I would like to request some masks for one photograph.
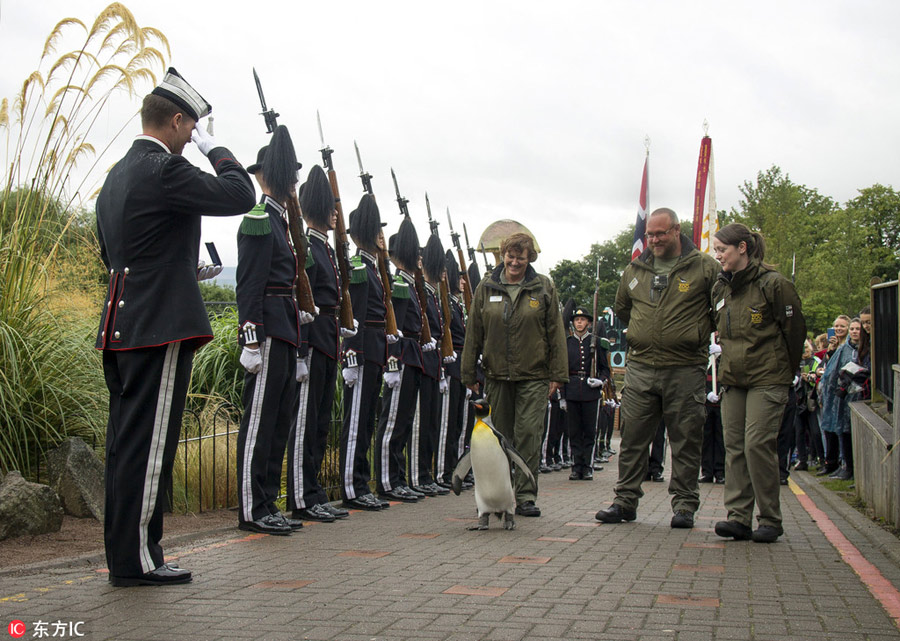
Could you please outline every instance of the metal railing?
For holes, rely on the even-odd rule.
[[[884,283],[873,283],[870,290],[872,318],[871,355],[871,379],[872,389],[882,394],[891,409],[894,393],[894,378],[892,368],[900,359],[900,299],[898,299],[898,279]]]

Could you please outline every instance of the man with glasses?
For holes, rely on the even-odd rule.
[[[720,270],[719,263],[711,256],[700,252],[682,232],[675,212],[666,207],[652,212],[647,221],[646,236],[648,248],[625,268],[616,296],[615,312],[627,326],[627,355],[625,381],[621,406],[622,438],[618,462],[619,472],[613,505],[596,513],[596,519],[607,524],[636,520],[638,502],[643,495],[641,484],[648,472],[648,449],[663,419],[668,430],[672,455],[672,471],[669,487],[674,515],[670,526],[677,528],[692,528],[699,503],[698,477],[701,457],[702,430],[705,419],[705,374],[712,328],[711,290]]]

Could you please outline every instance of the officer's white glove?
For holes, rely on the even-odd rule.
[[[386,334],[385,338],[388,345],[396,344],[402,336],[402,334],[399,329],[398,329],[396,334]]]
[[[298,357],[296,365],[296,378],[297,382],[302,383],[306,382],[309,377],[309,368],[307,359]]]
[[[353,387],[358,380],[360,367],[356,366],[354,367],[348,367],[342,369],[342,376],[345,384],[349,387]]]
[[[385,383],[391,390],[399,388],[401,381],[401,374],[400,370],[395,372],[384,372],[384,379]]]
[[[586,381],[587,385],[592,388],[598,388],[602,386],[604,381],[600,379],[589,377]]]
[[[197,280],[200,281],[207,280],[213,278],[221,273],[223,269],[223,265],[208,265],[202,260],[198,261],[197,274]]]
[[[465,392],[465,396],[466,400],[469,400],[473,393],[471,389],[467,388],[466,388]]]
[[[251,374],[256,374],[260,371],[262,364],[261,354],[259,348],[252,348],[244,346],[241,353],[240,360],[241,365]]]
[[[567,403],[566,399],[560,399],[559,403],[560,409],[564,411],[567,410]]]
[[[719,395],[715,394],[714,392],[710,391],[707,395],[707,400],[711,403],[718,403],[720,399]]]
[[[310,322],[314,321],[319,312],[319,308],[316,306],[314,306],[315,313],[311,314],[308,312],[301,310],[299,310],[298,318],[301,325],[310,323]]]
[[[429,342],[422,345],[421,348],[423,352],[429,352],[435,350],[437,346],[437,341],[433,337]]]
[[[358,329],[358,321],[355,319],[353,319],[353,329],[341,327],[340,332],[341,338],[351,338],[357,335]]]
[[[448,356],[443,358],[443,363],[446,364],[450,364],[456,362],[457,358],[457,355],[455,351],[454,353]]]
[[[710,355],[721,354],[722,352],[722,346],[717,343],[711,343],[709,346],[709,353]]]
[[[792,386],[797,386],[800,381],[801,380],[800,375],[795,375],[795,376],[792,382]]]
[[[200,126],[199,120],[192,131],[191,137],[192,141],[196,144],[201,153],[205,156],[214,148],[219,146],[215,139],[207,130]]]

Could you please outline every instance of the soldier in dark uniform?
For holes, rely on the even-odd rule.
[[[263,193],[260,203],[245,215],[237,236],[238,258],[236,295],[239,319],[239,342],[242,347],[241,362],[246,371],[243,394],[244,409],[237,441],[237,481],[239,504],[239,529],[288,536],[292,530],[303,528],[301,521],[285,517],[274,504],[280,493],[282,464],[297,398],[296,351],[300,343],[300,328],[298,310],[293,293],[297,275],[297,258],[288,240],[288,224],[285,216],[288,199],[294,198],[299,166],[288,130],[280,125],[274,133],[271,144],[259,150],[256,163],[247,168],[254,175]]]
[[[178,441],[194,350],[212,339],[212,332],[197,282],[201,215],[239,215],[253,207],[255,196],[250,177],[229,151],[196,125],[212,108],[175,70],[170,68],[161,85],[144,98],[141,115],[143,133],[110,172],[96,202],[97,228],[102,259],[111,276],[95,347],[103,350],[104,375],[111,396],[106,445],[105,543],[110,582],[117,586],[190,582],[191,572],[165,563],[159,542],[162,536],[162,480],[171,472]],[[218,175],[205,174],[180,155],[186,143],[193,138]]]
[[[398,342],[389,346],[389,353],[384,375],[385,384],[382,395],[382,408],[376,440],[375,462],[377,491],[381,498],[415,503],[422,495],[413,491],[406,485],[403,452],[412,429],[423,368],[422,354],[423,348],[419,342],[423,319],[421,306],[415,286],[414,271],[419,259],[418,235],[411,221],[406,217],[401,223],[398,233],[391,237],[389,245],[392,260],[398,269],[392,288],[392,301],[398,327],[402,336]],[[433,341],[425,347],[432,351],[437,344]]]
[[[353,268],[350,291],[354,315],[362,324],[356,336],[343,340],[343,425],[341,435],[341,490],[344,507],[367,510],[379,510],[389,507],[389,503],[376,498],[369,489],[370,471],[368,451],[375,430],[376,406],[383,381],[383,369],[387,361],[387,345],[400,339],[396,334],[386,336],[385,327],[386,304],[384,286],[379,272],[377,255],[384,247],[383,225],[375,199],[366,193],[349,217],[349,234],[358,248],[358,253],[352,260]]]
[[[602,394],[601,388],[605,379],[609,377],[606,338],[596,340],[596,353],[591,349],[592,333],[588,330],[593,320],[592,315],[583,308],[577,308],[574,313],[572,323],[575,331],[567,338],[569,381],[561,390],[566,405],[569,439],[574,457],[569,480],[593,480],[593,458],[599,402]],[[596,377],[592,376],[592,366],[596,357]]]
[[[418,420],[414,421],[409,452],[410,468],[410,482],[414,491],[430,496],[449,494],[449,490],[435,484],[435,458],[440,431],[440,423],[443,396],[448,387],[444,372],[441,353],[439,348],[423,353],[423,375],[419,391]],[[445,253],[437,235],[430,235],[425,247],[422,258],[426,295],[426,316],[432,338],[439,346],[442,340],[444,320],[438,291],[445,269]],[[452,355],[445,358],[448,363],[457,360]]]
[[[436,477],[437,484],[446,489],[450,489],[453,472],[463,452],[465,441],[464,426],[468,423],[467,398],[472,392],[461,383],[460,363],[458,359],[445,365],[445,372],[448,384],[448,392],[442,396],[441,428],[438,446]],[[451,320],[450,327],[455,354],[458,358],[464,345],[465,333],[465,324],[463,304],[460,299],[463,282],[460,278],[459,265],[449,249],[444,256],[450,297]]]
[[[328,242],[328,231],[334,229],[336,221],[335,201],[327,178],[321,167],[315,164],[310,171],[306,183],[301,187],[300,206],[308,227],[309,253],[306,270],[318,312],[314,321],[302,326],[298,366],[299,404],[289,440],[288,463],[288,506],[293,518],[327,522],[349,516],[348,510],[331,506],[318,478],[324,459],[330,425],[340,351],[340,338],[355,335],[355,331],[340,328],[338,318],[340,303],[340,279],[334,251]]]

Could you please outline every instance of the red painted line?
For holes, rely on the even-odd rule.
[[[819,509],[808,495],[803,493],[795,495],[797,499],[814,520],[819,528],[839,553],[844,561],[851,567],[871,593],[881,604],[895,624],[900,628],[900,592],[881,573],[876,566],[867,560],[862,554],[846,537],[831,520],[826,513]]]

